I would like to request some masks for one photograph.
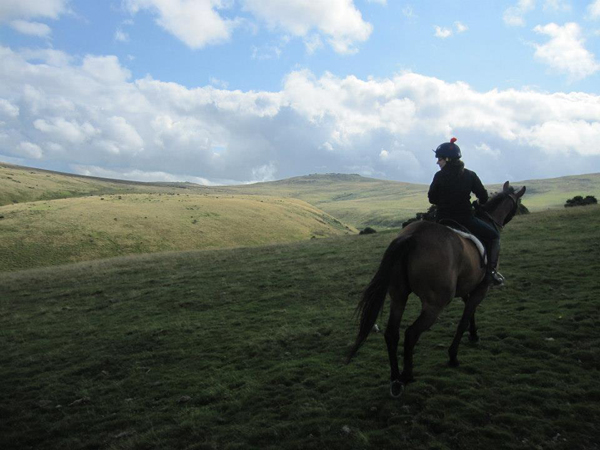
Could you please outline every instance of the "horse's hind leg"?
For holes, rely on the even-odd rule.
[[[472,342],[477,342],[479,341],[479,337],[477,332],[477,328],[475,318],[475,311],[474,311],[471,316],[469,323],[469,341]],[[469,296],[466,296],[462,298],[462,299],[466,306],[469,300]]]
[[[428,330],[435,322],[441,312],[441,308],[434,306],[422,299],[422,304],[423,304],[420,316],[415,321],[405,332],[404,351],[404,367],[401,376],[401,382],[405,384],[413,381],[413,356],[414,348],[420,337],[423,332]]]
[[[459,344],[465,331],[470,327],[470,337],[472,341],[474,336],[477,338],[474,315],[477,307],[486,295],[488,288],[485,287],[471,294],[465,301],[465,307],[454,338],[449,350],[449,355],[450,359],[449,364],[455,367],[459,365],[457,357]]]
[[[469,322],[469,341],[475,343],[479,341],[479,338],[475,321],[475,311],[474,311]]]
[[[390,295],[391,299],[390,314],[385,332],[385,336],[390,364],[391,372],[391,392],[392,397],[397,397],[402,394],[403,386],[400,380],[400,374],[398,364],[397,351],[399,339],[399,328],[410,291],[392,285],[390,288]]]

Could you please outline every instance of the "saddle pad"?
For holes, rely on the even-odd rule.
[[[480,240],[475,236],[472,234],[467,233],[450,227],[447,227],[464,238],[471,240],[474,243],[478,250],[483,261],[484,265],[487,265],[487,255],[484,247]]]

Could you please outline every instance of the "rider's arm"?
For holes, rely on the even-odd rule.
[[[439,191],[440,193],[439,184],[440,184],[439,177],[440,172],[437,172],[435,175],[428,192],[428,198],[430,203],[433,204],[437,205],[439,202]]]
[[[488,194],[486,190],[478,176],[473,171],[473,180],[472,191],[478,199],[480,204],[485,204],[488,199]]]

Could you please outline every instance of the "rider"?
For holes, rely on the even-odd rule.
[[[498,262],[500,247],[499,232],[491,225],[475,217],[470,200],[471,191],[475,194],[481,205],[488,201],[488,194],[476,173],[465,168],[461,159],[461,152],[459,146],[455,144],[457,138],[452,138],[450,142],[442,143],[435,151],[435,155],[438,159],[437,163],[441,170],[436,173],[430,186],[428,194],[429,201],[437,206],[437,222],[447,218],[465,227],[482,241],[487,248],[488,262],[484,281],[499,285],[504,284],[504,277],[496,270]]]

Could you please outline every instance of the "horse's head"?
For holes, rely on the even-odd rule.
[[[526,188],[524,185],[519,191],[515,192],[515,189],[506,181],[503,186],[503,191],[493,196],[482,208],[490,217],[498,227],[502,228],[504,226],[513,218],[517,211],[520,198],[525,194]]]

